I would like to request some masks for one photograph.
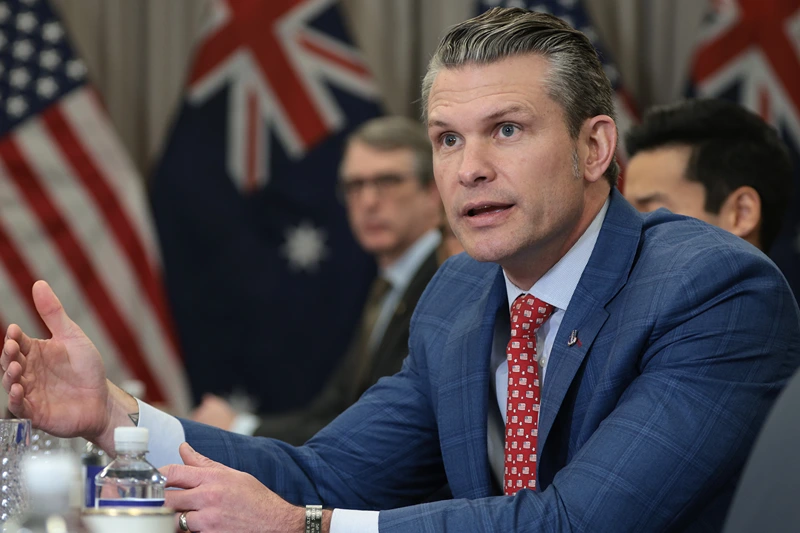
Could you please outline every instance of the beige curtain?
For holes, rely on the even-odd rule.
[[[193,45],[202,28],[209,5],[208,0],[58,0],[57,4],[74,44],[87,64],[91,78],[102,97],[125,146],[144,175],[160,149],[180,97]]]
[[[179,100],[194,43],[201,30],[211,0],[58,0],[68,29],[108,107],[111,118],[144,176],[161,148]],[[626,84],[641,106],[671,101],[679,97],[683,90],[689,58],[705,0],[585,0],[605,42],[615,57]],[[444,29],[472,15],[475,2],[468,0],[341,0],[345,17],[355,40],[360,46],[381,90],[387,112],[419,117],[419,84],[431,54]]]
[[[586,0],[587,7],[605,43],[614,55],[626,86],[639,104],[642,110],[651,105],[670,102],[680,98],[685,89],[690,62],[703,14],[707,7],[707,0]]]
[[[387,112],[411,116],[420,116],[420,111],[418,103],[420,83],[430,57],[444,29],[471,16],[474,8],[474,2],[462,0],[341,0],[354,39],[360,47],[372,70],[382,94]]]

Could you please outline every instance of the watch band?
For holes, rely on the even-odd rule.
[[[305,533],[320,533],[322,526],[322,505],[305,505]]]

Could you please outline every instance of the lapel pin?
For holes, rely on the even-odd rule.
[[[572,330],[567,343],[568,346],[571,347],[577,343],[579,343],[578,336],[577,338],[578,332],[578,330]]]

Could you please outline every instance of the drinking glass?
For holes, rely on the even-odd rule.
[[[5,524],[12,518],[18,517],[25,510],[26,496],[21,477],[21,461],[29,449],[31,437],[31,421],[26,419],[0,419],[0,528],[5,531]]]
[[[33,429],[31,433],[29,448],[30,453],[35,456],[49,455],[53,453],[59,453],[67,451],[74,451],[72,445],[71,440],[53,436],[39,429]]]

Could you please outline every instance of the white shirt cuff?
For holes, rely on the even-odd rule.
[[[138,427],[146,427],[149,431],[149,451],[146,457],[150,463],[158,468],[170,464],[184,464],[178,452],[180,444],[185,441],[185,433],[182,425],[178,419],[159,410],[136,398],[139,408],[139,420]]]
[[[137,398],[139,409],[139,420],[138,427],[145,427],[150,431],[149,451],[146,458],[157,468],[170,464],[184,464],[178,452],[179,445],[185,441],[185,433],[181,424],[178,419],[154,408]],[[363,511],[340,509],[334,509],[332,516],[330,533],[378,533],[378,511]]]
[[[256,415],[249,413],[239,413],[234,419],[229,430],[232,432],[243,435],[252,436],[260,423],[260,418]]]
[[[334,509],[332,515],[331,522],[330,533],[378,533],[379,515],[379,511],[364,511],[341,509]]]

